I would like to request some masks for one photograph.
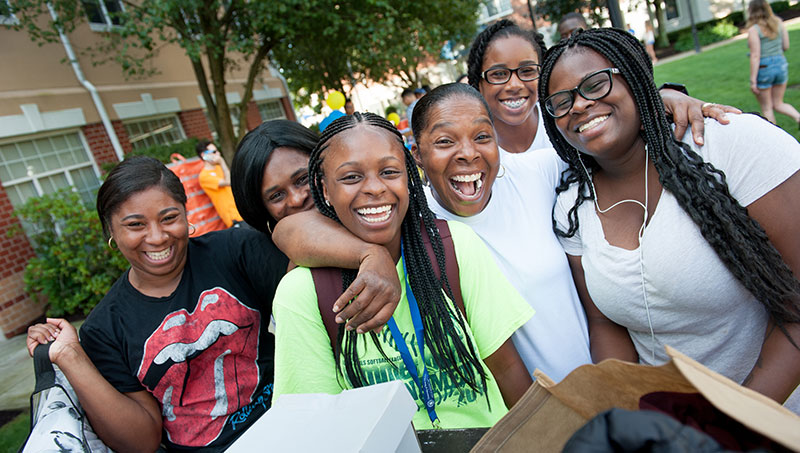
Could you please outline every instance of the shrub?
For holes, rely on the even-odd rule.
[[[709,23],[698,30],[698,39],[701,46],[703,46],[728,39],[740,33],[738,29],[730,20],[722,20],[715,23]],[[694,42],[691,30],[682,30],[679,34],[674,46],[676,51],[681,52],[694,49]]]
[[[28,263],[24,273],[25,290],[33,300],[47,300],[49,304],[47,312],[49,316],[65,316],[75,314],[87,314],[102,298],[108,291],[113,283],[129,265],[118,251],[111,251],[104,240],[99,219],[94,211],[87,208],[78,194],[67,189],[55,193],[31,199],[15,211],[15,215],[22,220],[36,255]],[[22,234],[17,230],[10,234]]]

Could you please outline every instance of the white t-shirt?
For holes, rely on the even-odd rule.
[[[460,221],[472,227],[488,246],[500,268],[512,284],[538,313],[511,337],[529,372],[537,368],[558,382],[576,367],[591,362],[585,316],[574,286],[566,256],[552,229],[552,207],[555,200],[555,190],[562,163],[553,149],[542,149],[535,152],[500,155],[506,173],[494,182],[491,200],[482,212],[472,217],[459,217],[440,206],[427,187],[428,203],[432,211],[441,218]]]
[[[538,102],[535,108],[539,113],[537,131],[533,141],[529,147],[524,153],[529,153],[534,150],[553,147],[546,132],[543,120],[543,116],[539,109],[539,105]],[[498,146],[501,157],[501,162],[507,156],[520,153],[511,153]],[[564,162],[559,159],[559,162]]]
[[[762,346],[768,317],[762,304],[749,293],[730,272],[671,193],[664,189],[644,234],[640,247],[634,251],[612,246],[607,242],[593,203],[586,200],[578,209],[579,227],[574,237],[560,239],[568,255],[581,256],[588,291],[599,310],[612,321],[627,328],[643,364],[661,364],[668,360],[663,345],[669,345],[736,382],[742,382],[752,369]],[[751,204],[791,176],[800,168],[800,145],[794,138],[753,115],[728,115],[731,121],[727,127],[707,118],[705,122],[705,146],[697,147],[689,130],[683,138],[702,158],[724,172],[731,193],[743,207]],[[566,231],[568,225],[567,212],[575,204],[577,184],[557,198],[554,216],[561,230]],[[647,312],[648,308],[654,334],[652,339]]]

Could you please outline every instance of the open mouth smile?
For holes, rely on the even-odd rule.
[[[382,205],[384,206],[358,208],[356,211],[362,219],[369,223],[379,223],[387,220],[391,217],[393,210],[393,205]]]
[[[527,97],[520,97],[522,98],[517,98],[501,100],[500,102],[505,106],[511,109],[517,109],[523,106],[527,100]]]
[[[449,178],[450,184],[454,191],[462,197],[472,199],[477,198],[480,196],[483,185],[484,174],[480,171],[475,173],[466,175],[455,175]]]
[[[172,253],[173,247],[172,245],[166,249],[160,251],[154,252],[144,252],[149,259],[153,261],[164,261],[170,257]]]
[[[581,133],[587,130],[589,130],[597,126],[609,118],[609,115],[604,115],[595,118],[588,122],[581,125],[577,128],[577,132]]]

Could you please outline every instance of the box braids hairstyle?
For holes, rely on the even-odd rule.
[[[404,145],[402,137],[392,123],[375,114],[355,112],[354,114],[338,118],[325,129],[310,157],[309,164],[309,185],[316,206],[322,214],[341,223],[333,207],[325,204],[322,186],[323,174],[322,170],[323,154],[335,136],[345,131],[358,127],[373,127],[385,130],[396,138],[398,144],[404,151],[409,190],[409,207],[401,227],[401,231],[409,283],[418,301],[425,333],[425,342],[431,350],[432,359],[455,382],[464,382],[474,390],[486,394],[486,376],[472,341],[467,338],[459,341],[454,322],[466,333],[465,319],[454,305],[447,302],[442,291],[443,286],[449,299],[454,301],[451,286],[460,282],[448,282],[445,272],[441,272],[441,281],[435,274],[423,241],[421,227],[425,228],[432,245],[439,269],[446,269],[443,244],[432,213],[428,208],[423,186],[412,157]],[[337,336],[340,351],[344,354],[345,374],[340,368],[339,353],[335,359],[338,372],[346,377],[354,387],[363,387],[367,382],[357,356],[357,334],[352,331],[346,331],[342,323]],[[343,280],[343,292],[357,276],[355,270],[342,270]],[[386,358],[375,334],[371,333],[373,342]]]
[[[642,135],[662,186],[674,196],[682,208],[698,226],[703,236],[732,273],[763,305],[774,322],[796,347],[783,324],[800,322],[800,284],[769,239],[763,229],[731,195],[723,172],[706,162],[687,145],[675,139],[666,117],[663,103],[652,78],[652,65],[641,43],[623,29],[603,28],[576,32],[571,37],[556,44],[546,53],[539,83],[539,98],[543,109],[554,65],[566,51],[580,51],[579,47],[595,50],[618,68],[630,89],[641,119]],[[599,167],[591,156],[581,154],[565,140],[556,127],[555,120],[551,115],[544,115],[544,124],[549,137],[559,155],[570,166],[563,173],[557,193],[564,192],[572,184],[578,183],[578,196],[574,205],[568,212],[569,228],[563,232],[554,224],[555,233],[565,238],[573,236],[578,228],[577,208],[586,200],[593,200],[595,196],[590,183],[591,173]]]
[[[534,47],[540,63],[546,49],[546,45],[542,34],[537,32],[522,29],[510,20],[505,19],[497,22],[491,25],[485,29],[476,37],[471,46],[468,58],[468,79],[469,85],[479,91],[483,62],[486,50],[495,39],[513,36],[518,36],[526,40]]]

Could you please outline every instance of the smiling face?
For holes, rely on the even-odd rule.
[[[535,128],[539,117],[533,115],[537,101],[538,80],[522,82],[516,74],[512,74],[510,80],[504,84],[498,85],[490,84],[482,78],[479,85],[479,90],[485,99],[496,121],[504,123],[510,126],[529,125]],[[481,72],[498,67],[512,69],[529,64],[540,64],[536,50],[530,42],[519,36],[512,36],[502,37],[492,41],[485,52]]]
[[[489,115],[484,106],[478,99],[464,95],[454,95],[442,101],[428,112],[427,126],[419,135],[420,139],[415,148],[415,157],[425,170],[433,189],[433,195],[442,207],[453,213],[463,217],[474,216],[484,209],[490,198],[492,186],[498,172],[499,158],[495,134]]]
[[[312,209],[314,205],[310,192],[308,182],[308,166],[309,156],[295,149],[286,147],[280,147],[273,150],[265,166],[261,190],[264,205],[272,218],[277,222],[286,216]]]
[[[184,205],[173,199],[163,188],[156,186],[131,195],[111,216],[110,223],[112,236],[122,254],[131,263],[130,282],[138,289],[144,292],[154,285],[179,277],[185,265],[189,231]]]
[[[588,100],[574,93],[574,104],[568,113],[555,121],[557,127],[567,142],[577,149],[593,156],[602,167],[604,161],[644,146],[644,142],[640,135],[641,120],[630,89],[621,75],[612,75],[612,89],[607,96],[597,100]],[[558,91],[574,89],[591,73],[614,66],[598,52],[584,48],[565,51],[556,63],[553,69],[548,90],[548,96]]]
[[[401,225],[408,209],[409,198],[408,183],[403,146],[391,133],[376,127],[360,124],[333,137],[324,155],[322,164],[324,196],[330,203],[344,227],[366,242],[384,245],[395,258],[399,258],[400,251]]]

